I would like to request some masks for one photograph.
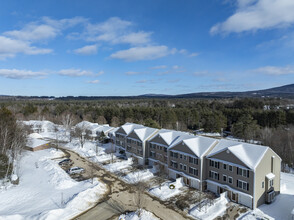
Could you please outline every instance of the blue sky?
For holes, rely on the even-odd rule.
[[[72,96],[87,95],[91,96],[157,94],[178,94],[209,91],[242,91],[268,88],[293,83],[294,75],[294,4],[293,0],[172,0],[82,0],[28,0],[24,1],[8,0],[0,0],[0,94],[11,95],[35,95]]]

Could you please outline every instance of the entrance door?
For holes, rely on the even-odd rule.
[[[186,185],[190,186],[190,181],[187,177],[186,181]]]
[[[233,191],[232,193],[231,200],[235,202],[236,202],[237,198],[237,196]]]

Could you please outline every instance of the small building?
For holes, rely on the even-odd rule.
[[[25,149],[31,151],[37,151],[50,148],[51,146],[50,147],[50,142],[42,139],[34,138],[28,138],[28,139]]]

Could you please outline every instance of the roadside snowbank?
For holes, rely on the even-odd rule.
[[[137,212],[131,212],[127,214],[120,215],[118,219],[119,220],[159,220],[159,218],[155,217],[152,213],[147,211],[143,209],[139,210],[135,211]]]
[[[8,189],[0,191],[0,219],[11,219],[16,220],[21,219],[64,219],[71,218],[73,215],[83,211],[92,206],[106,191],[106,186],[96,180],[94,184],[91,184],[91,181],[87,181],[77,182],[73,180],[58,166],[58,162],[50,159],[61,155],[61,151],[47,149],[41,151],[33,152],[25,151],[23,156],[20,161],[20,165],[19,176],[20,180],[19,185],[15,185]]]

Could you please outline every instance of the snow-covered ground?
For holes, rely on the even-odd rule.
[[[116,172],[120,171],[127,170],[132,167],[133,162],[132,158],[128,158],[127,160],[124,160],[108,164],[104,166],[104,168],[111,172]]]
[[[161,199],[162,200],[166,200],[182,192],[185,187],[185,185],[183,182],[182,178],[178,178],[175,182],[166,182],[161,185],[161,187],[159,186],[153,187],[153,188],[149,190],[149,193]],[[173,190],[172,188],[171,190],[170,185],[174,185],[175,187]]]
[[[200,205],[202,204],[198,204],[191,209],[189,210],[189,214],[193,217],[197,218],[198,219],[208,220],[216,218],[218,216],[222,216],[226,210],[227,209],[227,205],[229,201],[229,200],[226,195],[226,193],[222,193],[219,198],[215,199],[212,204],[211,204],[205,200],[201,201],[204,202],[203,206]]]
[[[153,174],[151,169],[146,169],[148,170],[141,170],[129,173],[125,176],[121,178],[126,182],[127,182],[131,184],[137,183],[142,181],[146,181],[154,177],[154,174]]]
[[[254,211],[250,211],[246,213],[238,219],[246,220],[250,220],[252,219],[263,218],[281,220],[290,220],[292,219],[291,212],[294,208],[294,174],[282,173],[281,174],[281,191],[280,195],[277,196],[275,200],[272,204],[266,204],[262,205],[255,210]]]
[[[6,190],[2,189],[0,192],[0,219],[17,219],[69,219],[92,206],[99,200],[106,191],[107,187],[96,179],[93,184],[89,181],[76,182],[69,177],[64,170],[58,166],[58,161],[50,159],[62,156],[56,150],[48,149],[43,151],[32,152],[26,151],[20,161],[19,179],[20,177],[19,185],[12,186]]]
[[[159,218],[155,217],[152,213],[147,211],[143,209],[139,210],[135,211],[137,212],[131,212],[127,214],[120,215],[118,219],[121,220],[159,220]]]

